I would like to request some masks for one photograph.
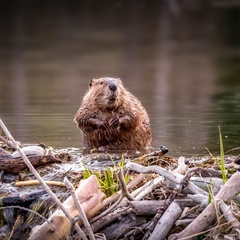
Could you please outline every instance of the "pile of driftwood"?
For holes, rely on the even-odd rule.
[[[240,211],[238,205],[240,201],[238,194],[240,190],[240,174],[238,170],[238,158],[234,159],[230,164],[226,164],[228,181],[223,184],[221,171],[215,167],[213,163],[204,168],[211,159],[202,159],[198,161],[188,161],[183,157],[178,158],[176,169],[167,168],[157,165],[153,159],[160,159],[159,152],[143,156],[144,165],[134,161],[128,161],[123,169],[119,167],[118,176],[121,190],[108,198],[104,198],[104,194],[100,191],[99,183],[94,175],[85,180],[81,181],[76,191],[66,177],[63,183],[71,195],[62,203],[43,180],[1,121],[1,126],[13,146],[18,152],[22,161],[26,164],[35,177],[58,207],[54,213],[40,225],[36,225],[29,234],[28,239],[34,240],[41,239],[47,240],[58,239],[151,239],[193,239],[198,236],[202,239],[239,239],[240,229]],[[124,170],[130,172],[135,176],[129,184],[125,185],[123,174]],[[0,227],[0,237],[4,238]],[[15,239],[7,235],[5,239]]]

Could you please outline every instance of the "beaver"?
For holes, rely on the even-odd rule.
[[[110,150],[146,150],[151,145],[152,137],[149,116],[139,100],[137,98],[124,88],[121,79],[117,78],[104,77],[97,79],[92,79],[89,83],[89,89],[83,98],[81,105],[75,116],[74,120],[79,128],[83,133],[84,146],[90,149],[103,147]]]

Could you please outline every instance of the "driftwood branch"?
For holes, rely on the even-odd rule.
[[[136,171],[142,173],[156,173],[162,176],[168,180],[169,180],[174,183],[178,184],[181,180],[183,177],[182,175],[174,174],[171,172],[159,166],[148,166],[146,167],[136,163],[130,162],[129,161],[126,165],[126,168],[130,170]]]
[[[148,239],[149,240],[161,239],[165,239],[165,238],[173,225],[174,225],[176,221],[180,216],[182,212],[182,210],[180,207],[177,203],[172,202],[171,204],[165,212],[157,224],[154,230],[151,235]]]
[[[11,157],[7,158],[0,159],[0,171],[2,170],[6,173],[17,174],[21,171],[26,169],[27,167],[27,165],[23,157],[19,158],[9,158]],[[48,164],[57,163],[62,163],[62,161],[58,159],[57,159],[51,155],[45,155],[43,156],[29,156],[28,158],[31,165],[35,167],[44,166]]]
[[[191,239],[191,236],[196,234],[199,233],[205,229],[216,219],[216,215],[215,208],[213,200],[202,212],[196,219],[181,232],[177,234],[174,234],[169,237],[170,240],[173,240],[182,238],[187,239]],[[239,192],[240,192],[240,173],[236,171],[232,176],[223,186],[216,196],[215,199],[216,200],[220,199],[225,202],[226,201],[230,200],[233,196]]]
[[[155,189],[158,185],[164,181],[164,178],[161,176],[158,177],[149,181],[141,187],[132,192],[131,194],[134,198],[134,200],[140,200],[146,196],[148,194],[154,190],[152,189]]]
[[[150,215],[155,215],[160,207],[163,207],[165,203],[165,200],[143,200],[141,201],[132,201],[128,203],[131,208],[139,215],[146,215],[146,216]]]

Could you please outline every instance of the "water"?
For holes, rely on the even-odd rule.
[[[58,1],[50,2],[34,1],[6,1],[1,3],[0,14],[0,116],[14,137],[19,141],[33,143],[36,139],[56,148],[76,147],[82,149],[81,135],[72,120],[91,79],[105,76],[120,77],[127,89],[139,98],[149,113],[153,135],[153,146],[166,145],[171,156],[206,154],[206,146],[214,153],[219,151],[218,140],[218,124],[223,132],[225,150],[240,147],[240,32],[240,6],[220,1],[176,1],[153,1],[141,1],[125,3],[125,1],[107,1],[103,4],[97,1]]]

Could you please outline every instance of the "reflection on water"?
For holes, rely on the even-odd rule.
[[[151,119],[154,142],[153,146],[166,145],[169,149],[171,155],[206,154],[205,146],[214,152],[218,152],[218,124],[223,128],[225,150],[240,146],[240,121],[240,54],[240,7],[221,1],[171,1],[166,5],[167,1],[146,2],[142,1],[125,3],[125,1],[107,1],[107,8],[97,1],[87,1],[71,2],[60,0],[58,2],[52,1],[43,4],[39,1],[20,1],[5,2],[1,8],[0,19],[1,34],[0,39],[0,116],[16,139],[25,142],[34,142],[33,138],[55,147],[82,147],[81,135],[73,122],[73,117],[87,88],[89,79],[105,76],[120,77],[127,88],[140,99],[147,110]]]

